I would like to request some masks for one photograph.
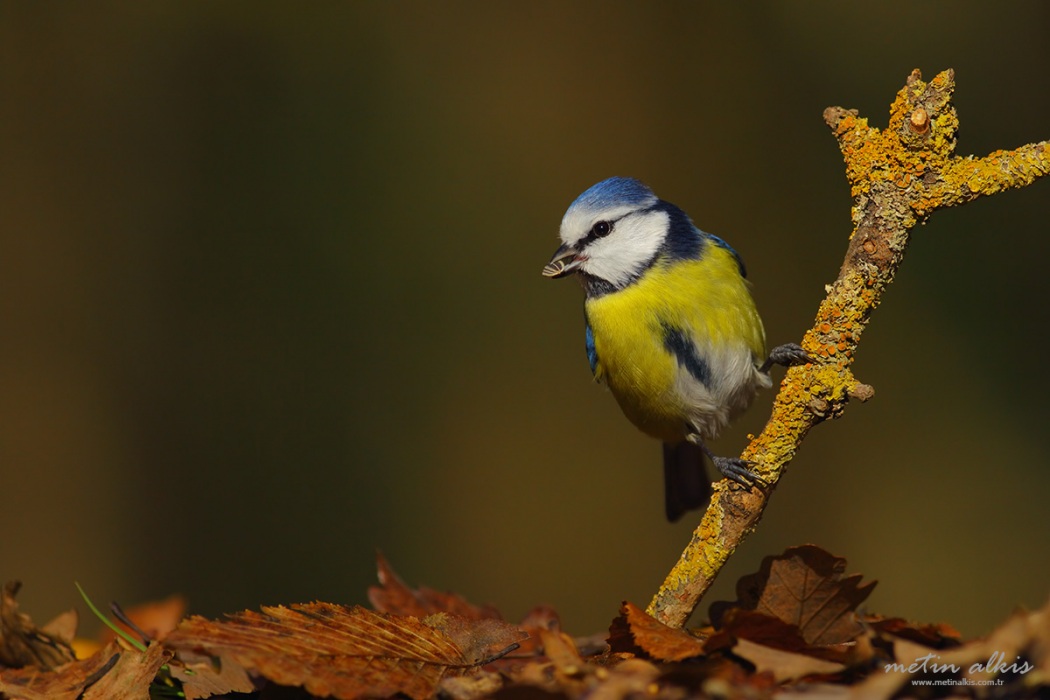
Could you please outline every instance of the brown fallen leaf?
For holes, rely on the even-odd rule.
[[[46,671],[33,667],[27,667],[14,670],[0,670],[0,697],[21,700],[77,700],[84,692],[85,688],[103,675],[116,661],[122,650],[114,641],[87,659],[68,663],[54,670]]]
[[[72,612],[72,629],[70,629],[70,613],[66,613],[42,628],[37,627],[28,615],[19,611],[15,598],[21,586],[19,581],[5,583],[0,592],[0,667],[20,668],[28,665],[42,669],[52,669],[74,660],[75,656],[72,646],[72,637],[75,633],[76,619]]]
[[[452,676],[442,679],[439,688],[439,695],[454,700],[473,700],[490,697],[503,687],[503,679],[499,673],[483,671],[467,676]]]
[[[137,628],[134,632],[135,636],[139,636],[139,632],[144,633],[149,641],[155,641],[162,640],[165,636],[176,628],[180,620],[185,616],[187,608],[187,600],[182,596],[177,594],[170,596],[163,600],[144,603],[125,608],[122,612]],[[108,627],[104,627],[99,636],[100,641],[107,642],[116,636]]]
[[[578,698],[588,693],[596,685],[598,668],[584,660],[571,637],[566,634],[556,631],[540,629],[538,635],[543,654],[530,660],[526,663],[503,671],[513,684],[510,691],[505,690],[500,695],[510,692],[512,695],[524,692],[526,688],[532,689],[533,693],[540,692],[560,693],[564,696]]]
[[[148,700],[150,686],[160,669],[171,656],[171,652],[157,643],[152,643],[144,653],[136,649],[123,649],[116,662],[99,680],[89,686],[83,696],[83,700]]]
[[[436,613],[445,613],[468,619],[484,619],[505,620],[500,612],[491,605],[478,606],[468,601],[460,595],[448,592],[440,592],[424,586],[413,590],[399,577],[382,554],[377,554],[377,575],[380,585],[370,587],[368,591],[369,601],[377,611],[399,615],[410,615],[421,619]],[[529,611],[518,626],[530,635],[521,644],[514,656],[537,655],[541,650],[539,633],[541,629],[560,631],[560,618],[551,606],[539,605]]]
[[[512,625],[496,620],[467,620],[442,613],[424,619],[373,612],[363,608],[321,603],[263,608],[261,613],[246,611],[219,622],[192,616],[163,642],[179,656],[186,650],[230,659],[250,672],[282,685],[301,686],[316,696],[331,696],[344,700],[362,697],[384,697],[400,693],[416,698],[432,696],[443,677],[464,673],[512,649],[526,635]]]
[[[864,627],[856,613],[856,608],[871,594],[876,582],[860,585],[861,575],[843,576],[847,560],[835,556],[814,545],[803,545],[787,549],[782,555],[765,557],[758,572],[741,578],[737,585],[738,600],[732,603],[720,602],[712,604],[710,613],[713,624],[719,628],[729,609],[740,608],[761,612],[796,626],[806,642],[812,645],[831,645],[849,642],[863,632]]]
[[[1034,612],[1022,611],[1016,612],[986,638],[943,652],[945,659],[963,667],[966,678],[979,681],[994,678],[1012,677],[1018,679],[1034,671],[1044,689],[1050,686],[1050,601],[1040,609]]]
[[[395,572],[382,554],[377,553],[377,576],[381,585],[370,587],[368,591],[369,601],[376,610],[397,615],[410,615],[422,619],[429,615],[442,612],[470,619],[502,619],[500,613],[491,606],[476,606],[458,594],[438,591],[425,587],[414,590],[407,586]]]
[[[437,613],[424,618],[421,622],[428,627],[445,634],[453,641],[467,666],[483,665],[500,658],[519,647],[528,634],[516,626],[498,619],[469,619],[445,613]]]
[[[686,698],[772,698],[777,684],[770,673],[756,673],[739,662],[720,655],[711,655],[695,660],[663,665],[662,672],[656,682],[661,690],[665,689],[671,693],[661,692],[660,697],[682,698],[684,693]]]
[[[806,678],[829,676],[841,673],[852,665],[862,665],[866,659],[859,658],[856,644],[818,646],[807,643],[796,626],[762,613],[737,608],[730,611],[723,618],[723,626],[706,641],[705,649],[708,653],[727,652],[751,663],[758,674],[767,673],[778,683]],[[864,646],[865,653],[870,647]]]
[[[842,672],[846,668],[844,664],[817,658],[805,654],[778,649],[753,642],[747,639],[740,639],[733,647],[733,653],[745,659],[754,665],[757,673],[770,673],[777,683],[813,676],[833,675]]]
[[[962,643],[962,635],[953,627],[947,623],[927,624],[919,624],[907,621],[902,618],[885,618],[881,616],[870,614],[864,617],[864,622],[877,633],[905,639],[935,649],[946,649],[958,646]]]
[[[1015,613],[988,636],[947,649],[936,649],[899,637],[893,644],[894,659],[874,672],[855,688],[858,693],[882,693],[881,697],[894,697],[916,678],[953,683],[948,686],[993,688],[995,697],[1044,697],[1050,694],[1050,601],[1044,607],[1034,612],[1020,611]]]
[[[657,687],[656,682],[660,674],[660,669],[649,661],[636,658],[624,660],[612,667],[588,695],[588,700],[625,700],[629,698],[637,698],[652,697]]]
[[[571,637],[564,633],[554,631],[542,630],[539,633],[544,654],[558,673],[568,676],[578,675],[583,670],[585,663]]]
[[[530,636],[523,640],[518,650],[514,651],[514,656],[518,657],[541,654],[543,650],[541,632],[562,632],[559,614],[549,605],[536,605],[522,619],[518,626]],[[576,646],[589,648],[594,646],[591,640],[581,639],[573,641]]]
[[[628,652],[659,661],[678,661],[703,655],[704,651],[704,641],[683,630],[672,628],[655,619],[633,603],[625,602],[621,605],[620,614],[611,624],[608,642],[611,650],[615,652]]]
[[[45,634],[53,638],[72,644],[75,640],[76,634],[79,624],[79,616],[76,609],[71,609],[59,614],[45,624],[41,629]]]
[[[778,618],[752,610],[734,609],[726,614],[722,620],[723,626],[714,633],[705,643],[705,650],[709,653],[727,650],[735,652],[739,641],[744,640],[766,647],[790,653],[797,653],[835,663],[846,664],[853,662],[855,645],[854,640],[846,643],[831,645],[815,645],[807,642],[797,627]]]
[[[226,695],[232,693],[247,693],[256,689],[246,670],[225,652],[220,652],[216,657],[206,654],[200,654],[188,649],[180,649],[177,659],[173,659],[169,664],[170,676],[181,683],[186,700],[197,700],[217,695]]]

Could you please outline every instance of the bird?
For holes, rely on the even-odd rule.
[[[752,296],[742,257],[723,239],[699,229],[682,209],[656,196],[650,188],[635,178],[613,177],[594,184],[570,204],[560,223],[560,245],[541,273],[547,278],[577,277],[584,290],[585,351],[594,378],[608,387],[625,415],[640,431],[663,442],[666,517],[674,523],[687,511],[706,507],[713,487],[705,475],[704,456],[711,461],[721,475],[746,490],[766,485],[744,459],[716,456],[708,446],[730,422],[749,407],[758,391],[773,385],[768,372],[774,364],[792,366],[813,361],[798,343],[781,344],[765,355],[765,330]]]

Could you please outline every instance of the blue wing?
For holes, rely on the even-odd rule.
[[[588,361],[593,375],[597,375],[598,358],[594,340],[594,336],[589,321],[586,317],[585,312],[585,344]]]

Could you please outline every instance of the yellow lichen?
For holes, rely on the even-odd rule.
[[[771,485],[768,492],[743,494],[716,484],[711,503],[687,547],[650,604],[647,612],[669,625],[681,627],[743,537],[755,528],[769,495],[811,427],[821,421],[841,414],[852,391],[863,401],[872,396],[872,388],[858,383],[849,368],[865,326],[899,265],[912,227],[937,209],[962,204],[982,195],[1027,185],[1050,172],[1050,144],[1044,142],[1009,151],[997,151],[983,158],[953,156],[959,122],[950,98],[955,85],[953,72],[945,71],[926,84],[915,70],[892,102],[888,127],[880,131],[854,112],[832,107],[823,114],[839,144],[854,201],[851,211],[856,227],[850,234],[850,241],[864,227],[863,255],[848,254],[840,275],[817,310],[814,327],[805,333],[802,345],[818,362],[789,370],[775,399],[772,416],[763,431],[752,439],[742,456],[760,467],[760,475]],[[746,499],[747,507],[736,501],[730,508],[726,499]]]

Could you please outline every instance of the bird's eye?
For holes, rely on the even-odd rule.
[[[593,236],[600,238],[608,235],[612,229],[612,223],[605,221],[599,221],[593,225],[591,232]]]

